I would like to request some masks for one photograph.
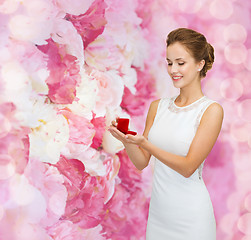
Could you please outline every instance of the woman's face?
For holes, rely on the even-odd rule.
[[[200,71],[202,68],[204,64],[204,60],[198,63],[195,60],[183,45],[177,42],[168,46],[167,49],[166,53],[168,68],[168,73],[170,76],[172,80],[175,87],[179,88],[183,88],[192,84],[200,80]]]

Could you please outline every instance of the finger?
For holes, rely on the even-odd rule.
[[[107,129],[110,130],[114,131],[118,133],[122,133],[122,132],[118,130],[115,126],[112,125]]]
[[[120,137],[125,138],[125,134],[118,130],[116,127],[112,126],[111,127],[110,126],[108,130],[112,133],[116,133],[115,134]]]
[[[122,140],[124,138],[122,137],[117,133],[115,131],[111,130],[112,131],[109,131],[113,137],[114,137],[119,140]]]
[[[117,127],[117,123],[114,119],[111,123],[111,125]]]
[[[136,144],[135,141],[134,141],[130,139],[127,138],[125,139],[126,143],[135,144]]]
[[[113,135],[112,136],[119,140],[123,139],[120,137],[122,136],[120,136],[115,132],[109,132]]]
[[[131,134],[126,134],[127,138],[127,139],[131,140],[135,140],[135,136]]]

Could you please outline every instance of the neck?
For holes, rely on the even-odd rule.
[[[193,86],[190,86],[186,88],[182,88],[180,89],[180,93],[178,98],[180,103],[187,103],[192,102],[204,96],[203,92],[202,91],[200,81],[198,81],[198,83]]]

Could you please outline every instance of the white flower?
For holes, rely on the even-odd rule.
[[[114,137],[113,137],[109,131],[105,131],[104,135],[103,136],[103,140],[102,145],[105,151],[109,153],[114,154],[124,149],[124,146],[121,141],[118,140]],[[112,123],[110,122],[116,119],[116,117],[120,117],[129,118],[130,120],[130,116],[127,113],[123,112],[122,112],[121,108],[117,108],[117,109],[112,111],[108,111],[106,115],[106,126],[108,126]]]
[[[34,122],[36,124],[29,135],[30,139],[30,157],[37,159],[43,162],[48,162],[54,164],[58,162],[62,148],[67,144],[69,137],[69,127],[67,121],[64,116],[57,114],[55,110],[51,106],[46,104],[42,104],[41,102],[37,102],[33,108],[33,116],[38,120]]]
[[[72,158],[77,159],[83,163],[85,167],[86,172],[93,176],[105,176],[106,174],[106,167],[103,163],[103,160],[101,155],[100,152],[92,148],[84,146],[85,145],[80,144],[68,143],[66,148],[62,151],[62,154],[67,158]]]
[[[94,80],[89,77],[84,71],[85,70],[81,70],[80,73],[82,81],[81,82],[76,88],[76,100],[71,104],[67,105],[68,108],[73,112],[80,116],[82,116],[86,118],[91,120],[93,116],[92,115],[92,111],[96,103],[96,100],[98,92],[98,88],[97,81]]]
[[[93,70],[90,75],[96,82],[97,80],[98,89],[98,93],[95,107],[94,108],[94,112],[96,113],[97,117],[104,117],[108,109],[113,110],[119,107],[122,100],[122,98],[124,90],[124,85],[123,80],[119,75],[117,71],[113,70],[102,72],[97,70]]]

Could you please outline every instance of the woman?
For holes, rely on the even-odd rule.
[[[139,170],[145,169],[152,154],[156,158],[154,173],[152,194],[150,203],[146,240],[216,240],[216,226],[212,204],[202,177],[202,169],[204,161],[214,145],[221,129],[223,118],[223,110],[221,106],[204,95],[201,88],[201,81],[212,66],[214,59],[214,50],[203,35],[190,29],[180,28],[169,33],[167,40],[167,47],[166,52],[169,74],[175,87],[180,89],[180,95],[170,98],[163,98],[152,102],[149,109],[143,135],[125,135],[117,130],[115,120],[109,129],[112,135],[123,143],[130,159]]]

